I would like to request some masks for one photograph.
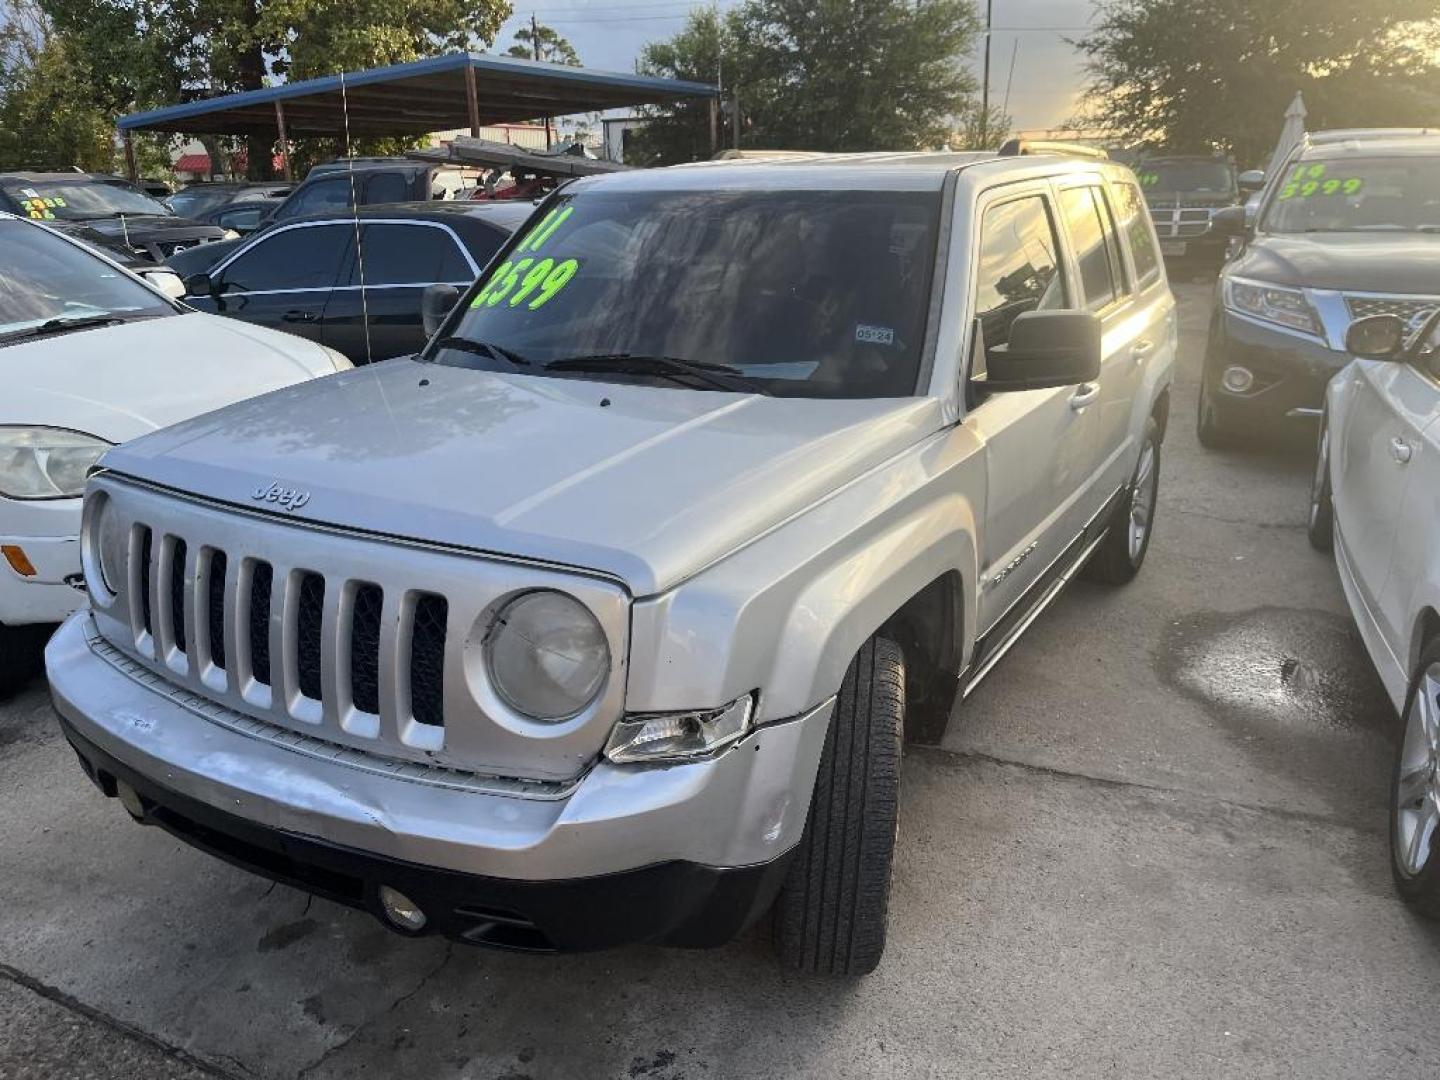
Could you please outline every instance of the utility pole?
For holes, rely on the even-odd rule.
[[[983,68],[982,99],[982,115],[980,119],[980,149],[987,149],[989,140],[989,103],[992,25],[993,13],[993,0],[987,0]]]
[[[538,61],[541,59],[540,52],[540,40],[538,32],[538,22],[536,16],[532,11],[531,23],[532,35],[532,46],[533,58]],[[544,119],[546,144],[547,151],[552,148],[550,116],[546,115]]]

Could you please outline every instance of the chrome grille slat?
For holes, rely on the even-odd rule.
[[[560,588],[578,597],[597,613],[617,658],[627,655],[629,599],[617,585],[596,577],[530,564],[396,543],[204,503],[108,475],[97,479],[131,532],[129,584],[121,596],[92,595],[92,612],[102,637],[185,694],[343,752],[414,764],[415,778],[430,776],[431,767],[555,782],[576,777],[594,760],[623,706],[624,664],[618,663],[596,703],[561,730],[532,731],[495,696],[478,656],[486,622],[504,599],[531,588]],[[298,619],[305,588],[311,590],[309,632]],[[301,663],[300,645],[308,632],[308,667]]]
[[[1408,295],[1391,295],[1387,296],[1346,294],[1344,298],[1351,320],[1381,314],[1392,314],[1408,321],[1440,309],[1440,297]]]

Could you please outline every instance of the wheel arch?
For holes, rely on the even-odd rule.
[[[1440,637],[1440,612],[1431,606],[1427,606],[1417,615],[1410,639],[1411,644],[1406,668],[1407,678],[1412,677],[1417,669],[1421,655],[1430,643]]]
[[[876,632],[900,645],[905,661],[906,739],[923,743],[938,743],[944,734],[958,692],[964,652],[964,582],[958,570],[946,570],[919,590],[886,619]]]

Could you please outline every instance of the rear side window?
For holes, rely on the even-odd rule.
[[[474,274],[454,238],[444,229],[418,224],[365,224],[361,231],[361,248],[366,286],[425,284],[444,282],[467,284],[473,280]]]
[[[1011,325],[1019,315],[1033,310],[1065,308],[1066,300],[1063,278],[1059,270],[1057,238],[1046,199],[1038,195],[993,205],[983,213],[976,287],[975,311],[987,350],[1008,343]]]
[[[333,288],[337,285],[342,262],[354,231],[345,224],[290,228],[261,239],[221,272],[220,289],[226,292],[285,291],[299,289]]]
[[[317,181],[298,190],[293,198],[287,201],[276,214],[278,219],[350,207],[350,177],[338,176]]]
[[[1078,260],[1084,302],[1087,309],[1098,312],[1119,298],[1124,284],[1119,271],[1118,248],[1113,226],[1098,187],[1087,187],[1063,190],[1060,195],[1063,216]]]
[[[1161,263],[1146,205],[1137,187],[1129,182],[1115,182],[1110,185],[1119,221],[1120,231],[1130,251],[1140,289],[1146,288],[1158,280],[1161,272]]]
[[[407,200],[410,196],[409,186],[404,175],[393,172],[382,172],[371,177],[365,189],[364,201],[369,205],[401,202]]]

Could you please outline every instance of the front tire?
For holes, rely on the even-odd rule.
[[[1238,435],[1235,423],[1223,413],[1202,380],[1202,385],[1198,397],[1196,431],[1198,440],[1206,449],[1219,450],[1232,448],[1238,443]]]
[[[1404,732],[1397,751],[1391,790],[1390,839],[1392,871],[1398,891],[1407,904],[1427,918],[1440,920],[1440,737],[1440,639],[1434,639],[1423,650],[1407,695]]]
[[[1147,422],[1140,453],[1130,486],[1102,540],[1086,566],[1086,577],[1110,584],[1125,584],[1135,577],[1144,561],[1150,541],[1157,502],[1161,455],[1161,445],[1158,425],[1152,416]]]
[[[1309,542],[1315,550],[1329,553],[1333,548],[1333,496],[1330,469],[1330,436],[1327,411],[1322,417],[1320,430],[1317,440],[1316,467],[1312,482],[1307,523],[1307,534]]]
[[[785,966],[811,973],[855,976],[868,974],[877,967],[884,952],[893,856],[898,823],[899,780],[905,706],[903,654],[896,643],[877,636],[863,646],[846,673],[829,726],[804,833],[775,906],[775,944]]]
[[[10,627],[0,625],[0,695],[6,696],[22,687],[40,668],[43,645],[51,628],[47,626],[32,626]]]

